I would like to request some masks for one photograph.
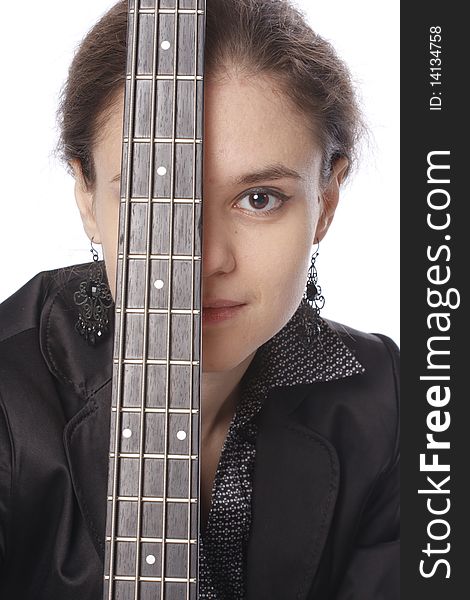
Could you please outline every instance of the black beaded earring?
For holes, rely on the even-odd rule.
[[[101,340],[108,329],[109,321],[109,314],[108,310],[112,305],[113,301],[112,296],[103,271],[102,265],[99,261],[98,253],[94,247],[92,237],[91,244],[91,252],[93,257],[93,261],[89,267],[86,281],[80,283],[79,290],[74,293],[74,302],[79,308],[79,316],[75,328],[78,332],[90,345],[94,346],[97,342]]]
[[[318,276],[315,263],[319,252],[319,241],[317,247],[311,258],[311,263],[309,268],[306,289],[301,303],[300,310],[302,326],[301,331],[301,337],[305,347],[311,346],[313,340],[319,336],[320,330],[320,310],[324,307],[325,301],[320,285],[318,283]]]

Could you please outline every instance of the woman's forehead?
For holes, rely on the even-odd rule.
[[[250,185],[262,180],[286,178],[300,181],[319,168],[321,153],[316,142],[313,129],[305,117],[279,89],[269,77],[260,75],[251,77],[232,77],[217,81],[211,80],[205,85],[204,120],[204,161],[211,179],[222,177],[238,185]],[[122,144],[123,94],[121,98],[111,107],[94,152],[96,161],[107,170],[118,172]]]
[[[278,88],[274,86],[269,78],[261,76],[247,79],[229,79],[221,83],[207,85],[205,97],[204,131],[205,153],[209,160],[220,160],[252,163],[258,157],[262,157],[262,164],[290,164],[311,163],[319,153],[313,130],[304,115],[300,113],[285,94],[280,93]]]
[[[268,127],[274,120],[277,130],[285,125],[302,130],[314,127],[310,117],[300,111],[285,92],[279,82],[267,74],[247,75],[234,73],[229,77],[215,80],[211,78],[204,83],[204,96],[205,118],[223,117],[228,121],[253,123],[261,127]]]

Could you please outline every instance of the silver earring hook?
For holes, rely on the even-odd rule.
[[[92,237],[91,240],[91,247],[90,252],[92,253],[93,261],[96,262],[99,260],[99,256],[97,251],[93,245],[94,237]]]

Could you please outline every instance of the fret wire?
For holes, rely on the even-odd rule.
[[[146,405],[148,364],[146,360],[148,355],[149,301],[151,253],[153,221],[152,201],[155,169],[155,145],[150,143],[149,162],[148,189],[147,210],[146,253],[144,298],[143,339],[142,345],[143,357],[141,376],[141,404],[139,441],[138,492],[139,499],[143,496],[144,459],[146,419],[145,409]],[[150,139],[155,139],[156,121],[156,80],[159,52],[158,48],[159,26],[159,11],[154,11],[153,18],[153,41],[152,56],[153,60],[152,69],[151,109],[150,130]],[[141,544],[137,542],[135,550],[135,572],[136,584],[134,590],[134,600],[139,600],[139,575],[141,567]],[[137,507],[137,539],[141,538],[142,524],[142,504],[139,500]]]
[[[160,503],[161,505],[166,500],[162,497],[145,497],[145,496],[140,499],[138,497],[130,496],[117,496],[117,500],[120,502],[143,502],[153,504]],[[187,503],[187,499],[181,498],[170,498],[165,499],[170,503],[174,503],[178,504]],[[197,498],[191,498],[191,503],[195,504],[199,503]],[[108,501],[112,500],[113,496],[108,496]]]
[[[193,259],[201,260],[201,257],[196,257],[189,255],[157,255],[151,254],[149,258],[152,260],[167,260],[165,259],[176,261],[189,261]],[[120,254],[117,256],[121,259],[129,258],[128,259],[145,259],[148,257],[144,254],[131,254],[123,255],[125,254]]]
[[[155,78],[156,80],[173,81],[177,80],[178,81],[189,81],[193,80],[202,81],[202,76],[184,75],[156,75]],[[153,76],[146,74],[135,75],[135,80],[138,81],[148,80],[152,80]],[[126,78],[129,81],[131,81],[131,76],[127,75]]]
[[[108,600],[113,600],[114,590],[115,550],[116,546],[114,540],[116,533],[117,518],[116,503],[119,475],[119,464],[115,461],[113,467],[113,497],[111,511],[111,541],[109,547],[109,575]],[[125,314],[123,311],[120,316],[119,345],[118,355],[119,361],[117,372],[117,409],[115,419],[115,428],[114,451],[118,452],[120,441],[120,413],[119,408],[122,403],[123,385],[123,370],[122,359],[124,355],[124,342]],[[132,138],[134,134],[134,121],[136,84],[135,79],[137,68],[137,37],[139,20],[138,15],[134,14],[133,25],[133,33],[131,63],[131,73],[134,77],[131,82],[129,99],[128,138]],[[125,306],[127,302],[127,274],[128,260],[123,260],[121,267],[121,293],[120,304]],[[125,194],[127,199],[131,196],[131,172],[133,156],[133,146],[128,144],[127,161],[126,184]],[[129,203],[127,202],[125,207],[124,222],[124,252],[128,251],[129,239],[129,222],[130,216]],[[134,0],[134,13],[138,8],[138,0]],[[128,25],[128,33],[130,33],[130,25]]]
[[[162,459],[167,455],[169,459],[182,460],[197,460],[199,455],[184,455],[172,454],[164,455],[166,454],[143,453],[119,453],[117,458],[137,458],[141,456],[148,459]],[[113,459],[116,455],[114,453],[110,453],[109,457]]]
[[[178,360],[174,359],[168,362],[167,360],[159,359],[146,359],[147,364],[152,365],[164,365],[171,364],[169,365],[198,366],[200,361],[193,361],[191,364],[191,361]],[[115,359],[113,364],[120,364],[124,365],[129,364],[139,365],[143,363],[143,359],[124,359],[119,362],[119,359]]]
[[[173,309],[169,311],[171,314],[186,315],[191,315],[191,314],[195,315],[200,314],[200,309]],[[144,314],[144,309],[136,308],[125,308],[124,311],[128,314]],[[165,309],[149,309],[147,314],[167,314],[169,310]],[[120,313],[124,309],[118,308],[120,309],[116,309],[116,313]]]
[[[171,203],[171,199],[165,198],[152,198],[152,204],[167,204]],[[174,204],[191,204],[193,200],[185,198],[174,199]],[[147,199],[141,198],[132,198],[128,201],[133,204],[138,204],[147,203]],[[202,204],[202,202],[196,199],[194,204]],[[189,257],[192,258],[194,257]]]
[[[141,576],[137,578],[139,582],[158,582],[183,583],[187,581],[187,580],[183,578],[178,578],[166,577],[163,579],[159,577]],[[114,581],[136,581],[136,578],[132,576],[116,576],[112,577]],[[196,579],[190,579],[190,583],[196,583]],[[105,580],[109,580],[109,576],[105,576]],[[160,586],[163,588],[165,586]]]
[[[168,412],[170,414],[198,414],[200,410],[196,409],[169,409]],[[121,407],[120,410],[124,413],[135,413],[140,412],[141,408],[139,407]],[[149,408],[145,407],[145,412],[151,414],[158,413],[166,413],[166,409],[162,408]],[[118,409],[116,407],[111,407],[114,412]]]
[[[178,12],[174,9],[166,8],[161,8],[157,11],[153,8],[141,8],[137,11],[139,15],[144,14],[152,14],[156,13],[161,14],[193,14],[191,15],[200,14],[204,14],[204,10],[186,9],[178,9]],[[134,10],[130,10],[130,14],[134,14]]]
[[[198,138],[154,138],[153,141],[154,143],[163,144],[177,143],[182,144],[189,144],[187,145],[196,144],[202,144],[202,140]],[[145,143],[150,144],[153,138],[150,137],[134,137],[131,142],[138,143]],[[124,138],[123,141],[128,142],[130,138]]]
[[[178,72],[178,24],[179,20],[177,12],[179,8],[179,0],[175,0],[174,38],[173,67],[174,72],[172,80],[173,88],[172,138],[176,139],[176,128],[177,112],[176,108]],[[166,501],[167,493],[167,479],[168,461],[164,458],[163,473],[163,496],[165,500],[163,504],[162,517],[162,537],[166,538],[167,518],[167,505]],[[175,144],[171,144],[171,179],[170,183],[171,197],[175,198]],[[169,242],[170,254],[173,257],[174,203],[170,204],[170,238]],[[161,550],[161,569],[162,579],[165,580],[166,554],[166,548],[163,542]],[[171,315],[168,313],[167,322],[167,355],[170,360]],[[165,408],[169,410],[169,368],[167,368],[166,373]],[[168,415],[166,416],[164,430],[164,443],[165,453],[168,453]],[[171,307],[172,289],[172,281],[170,276],[167,297],[168,307]],[[165,586],[162,585],[160,591],[160,600],[165,600]],[[168,268],[168,273],[171,274],[173,269],[172,258],[170,258]]]
[[[173,538],[167,538],[165,541],[172,544],[180,544],[180,545],[189,543],[193,545],[197,543],[197,539],[188,539],[190,540],[183,539]],[[136,543],[138,538],[134,536],[120,536],[116,537],[116,542],[132,542]],[[163,543],[163,538],[141,537],[140,540],[141,543]],[[106,541],[110,541],[110,538],[106,536]]]

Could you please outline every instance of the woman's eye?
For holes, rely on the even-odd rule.
[[[242,209],[257,213],[264,215],[277,211],[288,199],[288,197],[279,194],[279,195],[265,191],[253,191],[246,195],[236,204],[242,208]]]

